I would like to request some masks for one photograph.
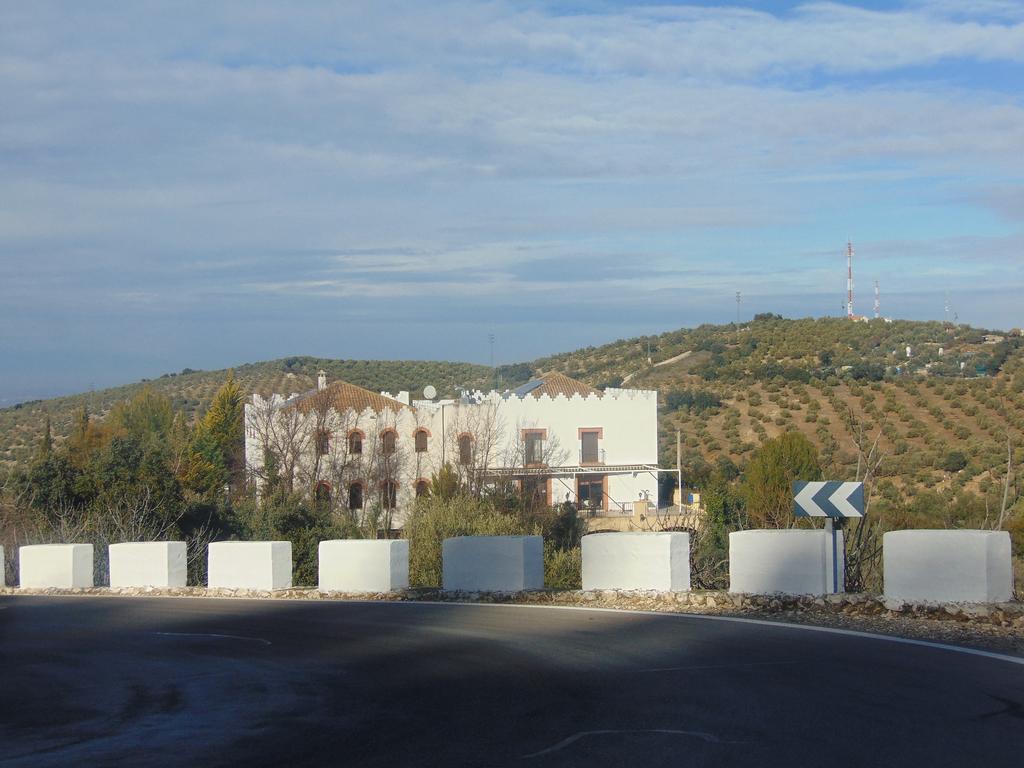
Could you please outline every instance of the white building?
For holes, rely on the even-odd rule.
[[[431,477],[447,463],[473,491],[505,481],[543,505],[572,501],[596,516],[631,514],[633,501],[648,500],[657,509],[657,395],[656,391],[608,388],[602,392],[561,374],[548,374],[513,391],[468,393],[458,400],[410,400],[408,392],[378,394],[341,381],[329,384],[321,371],[317,389],[290,397],[254,395],[246,407],[246,466],[260,490],[273,477],[297,490],[310,489],[324,501],[350,511],[377,510],[385,527],[399,527],[416,496],[428,492]]]

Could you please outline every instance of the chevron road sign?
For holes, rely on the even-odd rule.
[[[863,483],[857,482],[823,481],[808,482],[798,481],[793,483],[794,505],[794,515],[804,517],[847,518],[864,516],[864,498]]]

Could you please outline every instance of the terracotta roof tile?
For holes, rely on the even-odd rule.
[[[301,412],[306,413],[325,404],[339,412],[343,412],[351,408],[358,412],[369,409],[379,413],[385,410],[399,411],[403,409],[415,410],[409,406],[374,392],[343,381],[335,381],[321,391],[314,391],[296,401],[296,406]]]
[[[545,383],[527,392],[529,396],[539,397],[546,394],[553,398],[560,394],[568,398],[575,394],[585,397],[591,394],[602,394],[588,385],[557,372],[541,375],[540,379]]]

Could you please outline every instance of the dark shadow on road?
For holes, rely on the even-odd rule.
[[[1024,666],[945,651],[801,630],[698,618],[487,605],[115,598],[0,598],[0,655],[6,692],[0,699],[0,766],[94,765],[351,765],[356,766],[549,765],[759,765],[1016,765],[1024,749],[1019,713],[1024,697]]]

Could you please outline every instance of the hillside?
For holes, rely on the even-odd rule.
[[[879,494],[901,507],[925,490],[972,491],[996,506],[1005,470],[1007,427],[1015,449],[1014,466],[1024,462],[1024,347],[1020,338],[969,327],[907,321],[856,323],[836,318],[789,320],[766,315],[744,325],[706,326],[610,343],[495,369],[461,363],[350,361],[291,358],[241,366],[234,371],[246,391],[293,392],[313,387],[315,372],[322,367],[331,375],[371,389],[419,391],[430,382],[443,394],[453,394],[455,386],[514,386],[537,372],[557,370],[599,387],[622,385],[659,389],[661,396],[661,459],[664,466],[675,465],[675,433],[681,431],[685,477],[698,487],[713,466],[741,468],[761,442],[790,428],[801,431],[817,445],[832,477],[851,477],[857,469],[856,434],[869,445],[877,437],[881,456]],[[227,373],[183,371],[148,382],[0,410],[0,460],[8,464],[30,455],[49,413],[55,436],[67,433],[74,411],[85,405],[97,415],[149,384],[191,415],[199,414]]]
[[[714,465],[742,467],[760,443],[789,429],[800,430],[818,446],[831,477],[848,478],[857,473],[858,441],[868,449],[878,436],[879,493],[892,509],[910,508],[921,491],[971,491],[998,510],[1005,473],[1007,429],[1014,445],[1014,467],[1024,462],[1024,345],[1021,338],[968,327],[906,321],[857,323],[835,318],[791,320],[768,316],[742,326],[703,326],[647,338],[632,339],[539,360],[536,367],[558,369],[596,385],[615,385],[627,377],[629,386],[659,389],[662,398],[660,461],[667,466],[675,464],[675,431],[682,432],[684,476],[698,486]]]
[[[442,396],[453,394],[455,386],[487,386],[492,371],[485,366],[451,362],[330,360],[310,357],[291,357],[243,365],[232,370],[245,391],[267,394],[272,392],[289,393],[304,391],[315,387],[317,370],[324,369],[331,379],[342,379],[369,389],[396,392],[403,389],[418,394],[428,384],[433,384]],[[0,410],[0,466],[14,464],[29,457],[41,438],[47,415],[51,419],[53,435],[59,440],[70,432],[73,417],[84,405],[93,416],[104,416],[115,403],[130,399],[146,385],[171,399],[175,408],[184,411],[191,419],[201,414],[228,374],[228,370],[198,371],[186,369],[179,373],[169,373],[155,379],[93,392],[41,401],[33,401]]]

